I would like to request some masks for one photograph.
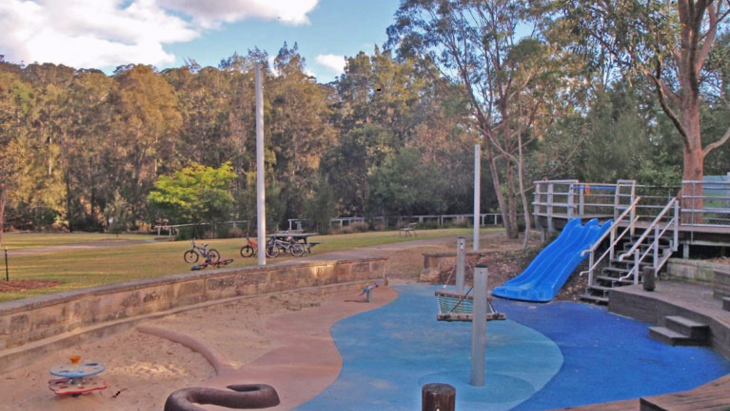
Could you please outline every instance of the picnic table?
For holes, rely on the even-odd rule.
[[[278,240],[286,241],[290,238],[295,240],[301,244],[307,252],[312,253],[311,248],[322,243],[318,242],[312,242],[308,239],[313,236],[320,235],[317,233],[300,233],[282,232],[272,234],[266,236],[269,238],[274,238]]]
[[[405,226],[399,229],[399,237],[400,235],[404,235],[407,237],[413,236],[417,236],[416,231],[416,229],[417,223],[410,223]]]

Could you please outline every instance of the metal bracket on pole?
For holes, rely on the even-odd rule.
[[[465,250],[466,242],[464,237],[457,237],[457,253],[456,276],[456,293],[464,293],[465,268]]]

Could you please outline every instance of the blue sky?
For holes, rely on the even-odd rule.
[[[204,66],[217,66],[220,61],[236,52],[244,55],[255,46],[267,51],[272,58],[286,41],[290,47],[297,42],[301,54],[306,60],[307,70],[322,83],[331,81],[342,72],[345,57],[352,57],[362,50],[371,54],[375,45],[381,45],[387,39],[386,29],[393,21],[400,0],[88,0],[1,0],[0,5],[0,27],[4,27],[0,42],[0,54],[11,63],[55,63],[80,68],[98,68],[110,73],[116,66],[133,63],[151,64],[160,69],[181,66],[187,57]]]

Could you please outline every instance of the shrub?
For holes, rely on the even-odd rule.
[[[244,233],[242,228],[240,227],[232,227],[227,231],[226,236],[226,238],[240,238],[244,237]]]
[[[471,220],[466,218],[457,218],[459,219],[454,219],[451,224],[452,227],[459,228],[471,228],[472,226]]]
[[[365,232],[369,231],[369,224],[366,222],[357,221],[349,225],[349,227],[352,227],[353,232]]]

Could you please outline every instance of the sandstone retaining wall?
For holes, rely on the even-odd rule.
[[[83,289],[41,296],[0,304],[0,373],[9,371],[50,352],[128,329],[149,316],[202,303],[239,297],[372,280],[384,278],[386,257],[354,260],[322,261],[260,267],[247,267],[223,269],[208,272],[200,271],[177,275]]]

